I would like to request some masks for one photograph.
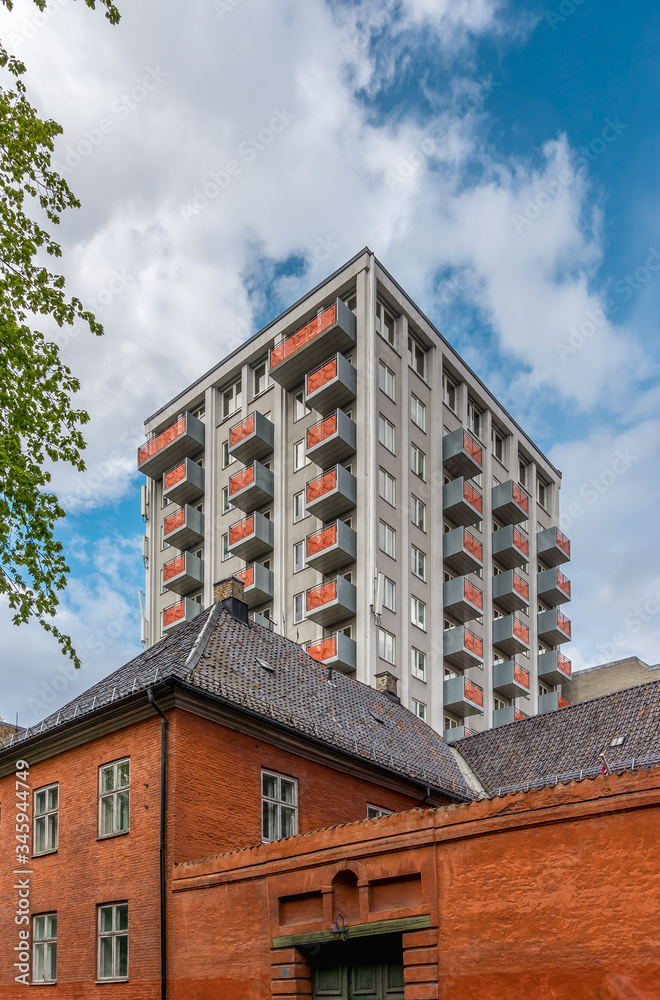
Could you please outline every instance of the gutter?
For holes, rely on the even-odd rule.
[[[152,687],[148,687],[147,694],[149,702],[161,718],[161,764],[160,787],[160,820],[159,853],[160,901],[161,1000],[166,1000],[167,994],[167,931],[165,850],[166,846],[166,766],[167,744],[167,717],[155,700]]]

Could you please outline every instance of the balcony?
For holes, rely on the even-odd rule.
[[[443,651],[444,661],[459,669],[465,669],[476,666],[483,666],[483,641],[463,625],[443,631]]]
[[[356,668],[356,641],[340,632],[336,632],[329,636],[319,641],[308,644],[306,648],[307,653],[314,659],[328,666],[334,667],[345,673],[350,674],[354,673]]]
[[[357,373],[355,368],[341,353],[337,353],[334,357],[307,375],[305,382],[305,402],[320,414],[328,415],[355,399],[357,390]]]
[[[493,690],[497,692],[504,697],[512,699],[520,697],[528,697],[530,693],[530,672],[512,660],[493,664],[492,672],[493,680]]]
[[[354,615],[356,611],[356,588],[343,577],[339,576],[334,579],[310,589],[306,593],[306,617],[325,627]]]
[[[327,521],[344,513],[356,506],[357,486],[356,478],[342,466],[338,465],[306,484],[306,508],[308,512],[323,521]]]
[[[187,457],[193,457],[203,451],[205,442],[205,424],[187,411],[163,432],[148,441],[138,449],[138,470],[151,478],[158,479],[168,470]]]
[[[232,575],[244,583],[244,602],[251,608],[270,601],[274,594],[274,573],[257,562],[253,562],[243,570]]]
[[[483,497],[481,493],[474,485],[462,477],[460,477],[443,486],[443,513],[455,523],[464,526],[475,524],[483,518]]]
[[[183,596],[182,600],[164,609],[162,613],[162,630],[163,634],[169,634],[181,626],[191,621],[203,611],[201,604]]]
[[[341,299],[337,299],[335,303],[282,341],[270,350],[270,376],[286,390],[290,390],[303,381],[304,374],[311,370],[321,356],[337,352],[343,352],[354,346],[356,341],[356,318]]]
[[[228,442],[229,451],[232,457],[246,465],[271,453],[274,447],[274,424],[259,411],[255,411],[244,420],[232,426],[229,431]]]
[[[529,540],[527,536],[514,526],[510,526],[495,530],[492,537],[493,551],[493,558],[501,565],[508,569],[522,566],[529,561]]]
[[[538,703],[538,714],[545,714],[558,709],[570,707],[571,703],[567,699],[563,697],[556,690],[539,696]]]
[[[443,462],[446,471],[454,477],[463,477],[469,479],[481,474],[483,466],[483,450],[481,444],[466,431],[461,427],[443,437]]]
[[[202,559],[189,552],[184,552],[165,563],[163,567],[163,585],[170,591],[182,595],[189,593],[203,585],[204,577],[204,563]]]
[[[197,462],[187,458],[164,474],[163,481],[163,498],[180,505],[186,504],[198,499],[203,495],[205,487],[205,471]]]
[[[443,537],[443,556],[446,566],[460,575],[466,575],[477,570],[483,566],[483,545],[466,528],[460,527],[445,533]]]
[[[249,466],[239,471],[229,478],[228,485],[229,502],[236,507],[248,513],[271,501],[274,495],[274,473],[256,460]]]
[[[537,592],[538,598],[553,607],[555,607],[571,600],[571,583],[556,567],[539,573],[537,579]]]
[[[529,584],[517,573],[513,569],[493,576],[492,585],[492,595],[493,601],[499,609],[508,613],[525,609],[529,606]]]
[[[451,744],[472,734],[472,732],[464,726],[457,726],[451,729],[448,729],[443,732],[443,737],[446,743]]]
[[[308,459],[323,468],[339,463],[354,453],[356,449],[356,424],[339,408],[333,413],[308,429],[306,433],[306,454]]]
[[[183,550],[189,548],[203,540],[204,536],[204,515],[192,506],[186,504],[164,519],[163,526],[163,537],[168,544]]]
[[[249,616],[249,620],[255,624],[274,632],[274,626],[272,620],[266,616],[255,612]]]
[[[443,681],[444,705],[445,709],[462,718],[474,715],[483,715],[483,688],[462,676],[453,677]]]
[[[551,645],[557,645],[571,640],[571,621],[556,609],[540,612],[537,617],[537,621],[538,639]]]
[[[239,557],[247,562],[251,562],[272,549],[274,541],[274,527],[273,522],[258,512],[254,512],[247,518],[231,526],[229,530],[229,553]]]
[[[511,480],[504,483],[494,486],[492,490],[492,506],[493,516],[505,525],[516,524],[526,520],[529,515],[529,496],[522,488]]]
[[[507,655],[512,656],[529,650],[529,628],[523,622],[518,620],[513,614],[505,617],[494,620],[492,624],[492,643],[498,650]]]
[[[329,573],[355,561],[357,552],[357,539],[356,532],[341,520],[337,520],[319,531],[308,535],[306,539],[306,561],[308,566],[325,574]]]
[[[529,716],[526,715],[512,705],[493,711],[493,728],[523,720]]]
[[[483,613],[483,592],[471,584],[465,576],[461,576],[443,583],[443,610],[462,623],[479,618]]]
[[[537,533],[537,552],[539,560],[549,567],[555,567],[571,560],[571,548],[569,539],[556,527],[552,527]]]
[[[572,677],[572,664],[570,660],[557,650],[542,652],[538,656],[538,676],[539,680],[553,686],[570,681]]]

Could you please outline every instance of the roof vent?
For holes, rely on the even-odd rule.
[[[257,658],[256,661],[258,665],[269,672],[274,673],[275,668],[268,662]]]
[[[623,745],[625,738],[624,736],[618,736],[612,738],[610,743],[610,747],[615,747]]]
[[[386,721],[385,717],[384,717],[375,710],[370,708],[369,714],[375,721],[383,725]]]

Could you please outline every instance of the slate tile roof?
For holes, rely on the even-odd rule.
[[[660,680],[601,696],[554,712],[529,718],[459,740],[453,745],[468,762],[490,794],[522,787],[528,783],[534,787],[601,773],[603,752],[612,771],[629,769],[634,759],[637,767],[655,760],[660,764]],[[622,745],[611,746],[612,739],[623,736]]]

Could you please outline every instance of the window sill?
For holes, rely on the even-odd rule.
[[[100,835],[96,838],[97,842],[100,841],[105,841],[115,839],[115,838],[125,836],[129,834],[130,830],[127,830],[105,835]]]
[[[31,859],[35,859],[50,856],[58,853],[58,847],[50,850],[32,854]]]
[[[129,981],[129,977],[122,977],[124,978],[107,979],[99,980],[95,980],[95,985],[100,985],[121,983],[125,983]]]

